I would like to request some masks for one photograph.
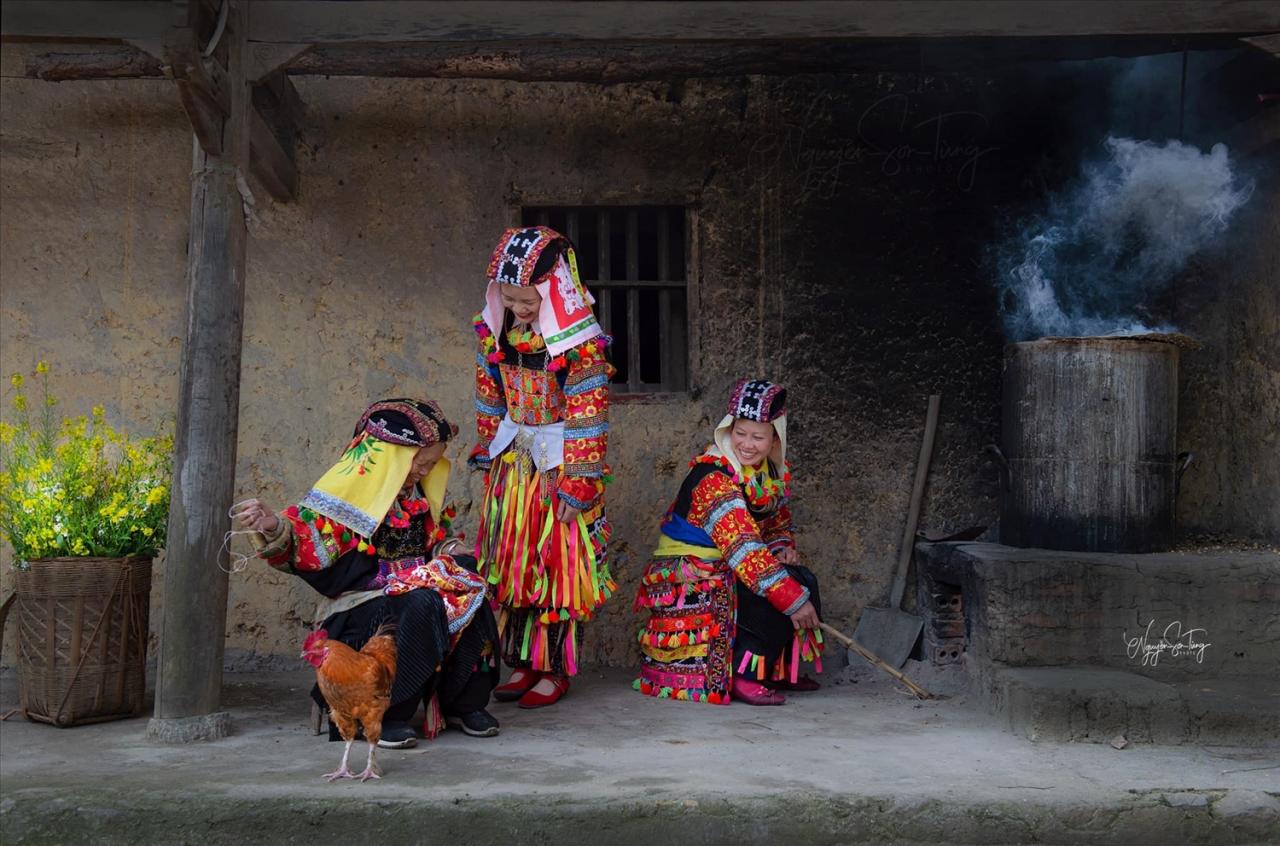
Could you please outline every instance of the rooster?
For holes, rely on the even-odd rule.
[[[322,777],[331,782],[341,778],[358,778],[363,782],[370,778],[381,778],[381,772],[375,760],[375,752],[381,733],[382,718],[390,703],[390,694],[396,670],[397,652],[390,625],[382,625],[365,645],[358,651],[338,641],[328,639],[328,632],[322,628],[309,635],[304,643],[302,657],[315,667],[318,685],[330,709],[330,716],[346,744],[339,769]],[[357,732],[357,722],[361,725],[369,748],[366,768],[361,774],[353,774],[348,768],[348,757]]]

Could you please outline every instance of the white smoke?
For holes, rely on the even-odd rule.
[[[1105,158],[1084,168],[1081,178],[1064,192],[1050,197],[1046,211],[1034,218],[997,250],[1001,314],[1010,340],[1022,340],[1050,335],[1103,335],[1171,331],[1172,326],[1147,324],[1144,310],[1196,252],[1212,244],[1252,192],[1252,184],[1238,182],[1225,145],[1217,144],[1208,153],[1176,141],[1159,144],[1109,136],[1104,143]]]

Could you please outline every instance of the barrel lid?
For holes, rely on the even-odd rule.
[[[1091,336],[1050,336],[1032,341],[1021,342],[1011,345],[1021,347],[1039,345],[1081,345],[1124,346],[1126,341],[1138,344],[1158,343],[1171,345],[1186,350],[1197,350],[1203,347],[1203,343],[1192,337],[1182,333],[1171,332],[1169,333],[1155,333]]]

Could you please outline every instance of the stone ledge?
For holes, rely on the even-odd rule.
[[[1111,802],[1068,805],[1031,796],[982,803],[934,799],[922,801],[898,795],[872,796],[784,793],[772,798],[732,798],[699,796],[648,801],[550,800],[533,797],[428,801],[359,798],[344,790],[343,795],[277,798],[163,792],[142,798],[99,788],[67,796],[40,790],[20,790],[0,801],[6,843],[125,844],[152,842],[207,845],[256,843],[362,842],[375,830],[380,842],[428,842],[466,844],[497,843],[608,843],[618,846],[676,841],[702,844],[871,842],[928,844],[1049,842],[1067,844],[1125,843],[1129,845],[1264,843],[1280,820],[1276,796],[1258,791],[1199,791],[1122,793]]]

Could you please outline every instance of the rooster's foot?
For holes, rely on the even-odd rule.
[[[356,778],[357,776],[350,771],[344,764],[342,767],[335,771],[322,776],[326,781],[331,782],[339,779],[348,778]]]

